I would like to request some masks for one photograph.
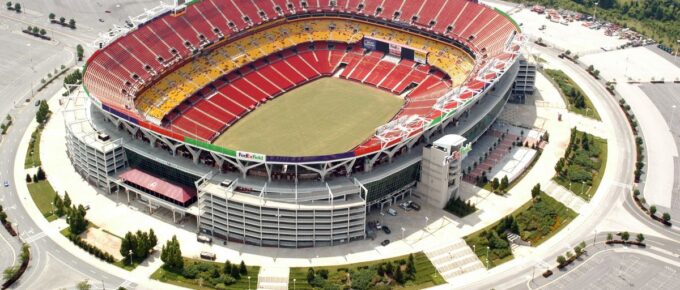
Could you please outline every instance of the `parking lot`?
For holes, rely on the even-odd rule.
[[[669,265],[649,257],[637,254],[608,252],[596,256],[590,259],[580,266],[572,270],[565,276],[546,286],[540,289],[654,289],[658,290],[663,289],[676,289],[680,283],[680,276],[677,275],[680,268]]]
[[[384,230],[376,230],[375,227],[369,227],[377,233],[375,240],[378,243],[388,239],[392,242],[402,239],[402,232],[404,237],[408,237],[424,228],[445,215],[443,210],[431,206],[415,196],[411,196],[398,201],[389,207],[385,206],[382,214],[378,208],[374,210],[367,215],[367,221],[369,224],[379,222],[383,227],[386,226],[390,229],[391,233],[387,235]],[[412,200],[420,206],[420,210],[410,209],[406,210],[400,206],[401,202]],[[407,240],[411,242],[419,241],[419,237],[411,237]],[[397,215],[392,215],[388,213],[389,209],[393,209]]]

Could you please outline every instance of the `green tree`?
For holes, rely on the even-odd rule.
[[[72,208],[68,211],[66,220],[69,225],[72,234],[78,235],[85,231],[87,228],[88,221],[85,218],[85,214],[84,209],[82,205],[78,207],[72,206]]]
[[[149,230],[148,239],[148,249],[149,251],[158,245],[157,244],[158,240],[152,228]]]
[[[42,100],[40,103],[38,111],[36,114],[36,120],[40,125],[44,125],[48,119],[51,112],[49,108],[49,106],[46,101]],[[39,28],[36,27],[35,26],[34,30]],[[33,33],[38,33],[36,32],[35,32]]]
[[[33,30],[31,32],[34,34],[39,34],[39,32],[40,28],[36,26],[37,27],[33,27]]]
[[[613,240],[613,235],[610,233],[608,233],[607,236],[607,241],[609,241]]]
[[[491,187],[494,191],[499,188],[500,183],[498,179],[499,178],[494,178],[491,183]]]
[[[506,175],[501,179],[500,183],[499,190],[504,191],[507,189],[509,185],[509,181],[507,175]]]
[[[121,242],[120,251],[119,249],[120,254],[124,257],[123,261],[127,264],[131,262],[130,259],[130,255],[131,257],[130,251],[134,251],[133,249],[135,248],[136,244],[134,235],[130,232],[127,232]]]
[[[42,168],[43,167],[38,167],[37,173],[36,174],[38,178],[38,181],[41,181],[46,179],[46,174]]]
[[[239,273],[244,276],[248,274],[247,268],[244,262],[245,261],[241,261],[241,262],[239,266]]]
[[[63,17],[60,17],[59,21],[61,24],[65,24],[66,18],[62,16]]]
[[[53,202],[55,209],[55,215],[56,215],[60,217],[64,215],[64,207],[63,200],[59,194],[55,194],[55,198],[54,198]]]
[[[78,44],[76,48],[77,56],[78,57],[78,61],[82,61],[84,53],[84,49],[83,49],[82,45]]]
[[[405,282],[404,276],[402,270],[401,271],[401,266],[397,266],[396,268],[394,277],[397,282],[397,283],[402,284]]]
[[[26,177],[26,181],[27,183],[31,183],[32,181],[32,179],[29,173],[28,175],[27,173]]]
[[[72,203],[70,198],[68,192],[65,191],[64,197],[63,200],[63,205],[66,209],[70,209]]]
[[[644,235],[641,233],[639,233],[636,237],[636,241],[640,243],[642,243],[645,239]]]
[[[233,266],[230,275],[231,273],[232,278],[236,279],[236,280],[240,279],[240,275],[239,268],[235,266]]]
[[[671,216],[668,212],[664,212],[662,216],[662,218],[665,222],[669,222],[671,220]]]
[[[314,269],[310,267],[307,272],[307,276],[306,276],[308,283],[312,283],[310,282],[313,281],[315,276],[315,271]]]
[[[173,235],[172,239],[168,241],[162,248],[161,253],[161,259],[164,263],[165,268],[171,271],[178,272],[182,270],[184,266],[184,262],[182,256],[180,245],[175,235]]]
[[[6,2],[7,9],[10,10],[11,10],[11,9],[13,5],[11,1],[7,1],[9,2]]]
[[[230,261],[228,260],[226,260],[223,269],[223,273],[227,275],[230,275],[232,267],[232,265]]]
[[[626,232],[621,233],[621,239],[624,241],[628,241],[628,240],[630,236],[629,232],[625,231]]]
[[[652,215],[656,215],[655,214],[657,211],[657,207],[654,205],[652,205],[649,210],[650,210],[650,214]]]
[[[558,256],[556,260],[559,265],[563,265],[566,261],[566,258],[564,256],[560,255],[561,256]]]
[[[50,21],[51,21],[55,20],[56,16],[54,13],[50,13],[48,17]]]
[[[69,26],[72,28],[76,28],[76,21],[74,19],[70,19],[69,22]]]
[[[541,192],[540,184],[536,184],[532,189],[531,192],[532,198],[535,198],[539,196]]]
[[[40,34],[41,36],[45,36],[46,34],[46,30],[44,29],[40,29]]]
[[[16,3],[15,2],[14,7],[15,12],[20,13],[22,12],[22,7],[20,3]]]
[[[0,211],[0,221],[3,225],[4,224],[7,222],[7,215],[4,211]]]
[[[89,284],[89,282],[86,278],[86,280],[80,282],[76,285],[76,289],[81,290],[89,290],[93,287]]]
[[[356,271],[352,276],[352,283],[351,287],[354,289],[359,290],[365,290],[370,288],[372,280],[374,276],[374,272],[372,270],[368,269],[361,269],[363,270]],[[388,265],[390,264],[389,262]]]

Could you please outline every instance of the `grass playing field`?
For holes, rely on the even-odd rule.
[[[378,89],[346,80],[335,78],[322,78],[292,90],[263,105],[247,115],[215,140],[214,144],[229,149],[281,156],[311,156],[347,152],[372,135],[375,129],[389,121],[403,106],[404,100],[399,97]]]

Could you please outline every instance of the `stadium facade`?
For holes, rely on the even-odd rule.
[[[261,246],[288,247],[308,247],[334,245],[366,238],[366,213],[386,207],[410,195],[427,194],[433,189],[415,191],[421,172],[421,162],[435,140],[452,133],[471,144],[492,125],[506,103],[518,70],[517,59],[523,39],[518,26],[506,14],[470,0],[395,1],[351,1],[226,1],[208,0],[170,6],[159,6],[131,19],[129,27],[117,27],[97,40],[98,50],[88,59],[84,73],[84,91],[69,98],[65,114],[68,153],[75,167],[87,180],[110,193],[123,194],[129,202],[142,202],[152,210],[171,211],[173,218],[196,217],[199,232],[222,239]],[[274,156],[220,147],[213,142],[232,125],[263,104],[296,87],[322,77],[340,77],[385,90],[407,99],[401,111],[388,123],[376,129],[374,134],[350,151],[320,156]],[[436,198],[435,206],[456,194],[460,176],[443,182],[447,194]],[[466,146],[460,146],[443,157],[461,162]]]

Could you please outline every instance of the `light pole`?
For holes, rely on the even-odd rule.
[[[51,204],[52,208],[52,214],[55,215],[56,215],[55,212],[54,202],[49,203]]]
[[[585,186],[585,181],[582,181],[582,186],[581,195],[583,195]]]
[[[294,285],[294,290],[296,290],[296,278],[293,279]]]
[[[669,126],[671,133],[672,134],[674,120],[676,105],[672,105],[672,113]]]
[[[425,221],[426,221],[425,226],[426,228],[429,222],[429,217],[425,216]]]
[[[248,284],[249,282],[248,290],[252,289],[251,288],[251,276],[246,277],[248,278]]]
[[[490,264],[489,260],[490,262],[489,255],[489,248],[490,250],[489,246],[486,247],[487,251],[486,256],[487,264],[487,268],[488,270],[490,268]]]
[[[404,240],[404,236],[405,228],[403,227],[401,227],[402,235],[402,240]]]
[[[593,247],[595,245],[596,241],[597,233],[598,235],[596,228],[595,230],[595,234],[593,240]]]
[[[127,252],[129,253],[130,261],[130,265],[132,265],[132,256],[133,252],[134,251],[130,250]]]

